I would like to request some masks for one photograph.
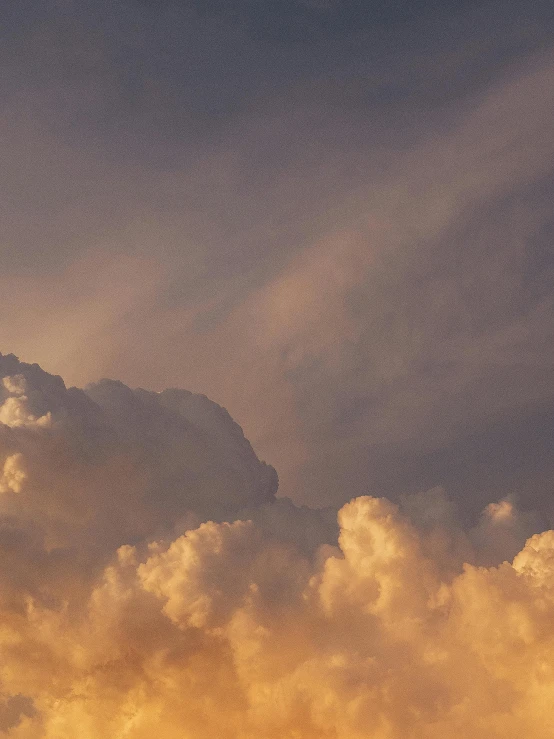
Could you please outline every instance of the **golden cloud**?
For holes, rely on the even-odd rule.
[[[488,567],[443,561],[449,532],[424,528],[392,502],[368,496],[355,498],[338,510],[339,540],[303,548],[302,531],[289,532],[308,513],[267,498],[267,471],[215,405],[177,393],[166,408],[157,396],[112,386],[78,396],[28,366],[22,366],[27,384],[3,382],[7,398],[28,396],[28,418],[51,414],[52,424],[1,425],[2,480],[0,545],[6,565],[0,579],[0,730],[15,739],[152,739],[368,739],[488,739],[551,738],[554,675],[554,531],[533,535],[513,560]],[[495,532],[519,516],[513,503],[501,502],[486,509],[478,533]],[[250,481],[250,517],[241,508],[245,499],[234,489],[238,472],[245,485]],[[181,517],[181,530],[167,525],[164,504]],[[224,478],[228,480],[233,510],[219,502]],[[152,479],[162,482],[157,501],[148,498]],[[214,516],[201,521],[206,510],[197,501],[206,495]],[[179,465],[170,438],[188,463]],[[219,474],[198,480],[213,465]],[[174,475],[159,478],[165,464]],[[110,397],[110,410],[96,402]],[[130,523],[114,514],[127,510]],[[280,515],[259,514],[266,506]],[[462,533],[450,536],[457,547]]]

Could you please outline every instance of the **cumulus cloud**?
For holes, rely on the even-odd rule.
[[[20,493],[22,484],[26,477],[24,470],[22,468],[22,455],[18,453],[6,457],[4,462],[2,474],[0,478],[0,493],[11,492]]]
[[[16,739],[174,738],[295,739],[414,739],[550,737],[554,683],[554,532],[533,532],[534,521],[509,497],[488,504],[475,526],[464,527],[458,510],[441,488],[402,498],[400,505],[372,496],[356,497],[337,511],[299,508],[287,499],[276,499],[276,473],[259,461],[237,425],[223,409],[202,396],[176,390],[152,393],[107,380],[84,391],[66,387],[61,380],[9,356],[0,356],[5,401],[18,398],[25,407],[25,424],[0,423],[1,484],[0,547],[5,565],[0,578],[0,731]],[[49,413],[49,424],[36,422]]]
[[[12,597],[19,571],[36,598],[61,597],[65,578],[76,580],[101,568],[121,543],[136,544],[156,538],[171,537],[207,519],[220,520],[237,517],[242,509],[273,501],[277,487],[277,476],[273,468],[259,461],[240,428],[223,409],[202,396],[172,389],[161,393],[131,390],[118,382],[104,381],[87,389],[66,388],[61,378],[42,371],[38,366],[21,363],[13,355],[0,356],[1,393],[0,398],[0,502],[2,518],[0,537],[8,561],[13,561],[15,570],[6,569],[1,576]],[[52,581],[43,579],[46,571],[52,573]]]
[[[8,395],[0,407],[0,423],[12,428],[31,427],[45,427],[50,425],[51,421],[51,413],[48,412],[41,416],[37,417],[30,411],[29,404],[29,399],[25,393],[27,385],[26,381],[23,375],[16,375],[2,378],[4,391]]]

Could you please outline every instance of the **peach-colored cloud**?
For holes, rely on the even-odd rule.
[[[273,500],[272,477],[226,412],[206,399],[183,391],[132,391],[120,383],[104,382],[88,391],[66,390],[61,380],[9,356],[0,356],[4,391],[28,400],[34,419],[51,412],[52,424],[0,424],[2,471],[0,546],[5,562],[0,581],[0,728],[16,739],[98,739],[149,739],[155,734],[172,739],[282,739],[406,739],[550,737],[554,683],[554,532],[531,535],[511,563],[501,560],[531,523],[510,498],[488,505],[475,529],[465,532],[441,489],[403,500],[401,508],[386,499],[366,496],[353,499],[338,511],[339,539],[326,539],[323,514]],[[501,556],[491,567],[465,563],[494,555]]]
[[[552,621],[554,613],[552,531],[532,538],[512,564],[487,569],[468,566],[450,582],[440,581],[436,564],[422,555],[418,534],[388,501],[361,497],[341,510],[340,552],[326,554],[320,567],[272,541],[263,542],[250,522],[205,524],[167,545],[152,549],[138,566],[128,550],[108,567],[93,588],[86,608],[52,607],[28,601],[24,613],[4,616],[2,638],[4,691],[32,696],[37,715],[23,718],[12,734],[17,737],[111,736],[144,739],[153,731],[169,737],[330,737],[341,739],[420,737],[517,737],[522,734],[543,739],[549,736],[552,707],[548,697],[554,687]]]

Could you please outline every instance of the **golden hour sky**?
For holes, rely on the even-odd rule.
[[[552,739],[554,685],[554,422],[553,313],[554,9],[551,2],[368,0],[24,0],[2,12],[0,320],[0,737],[27,739]]]

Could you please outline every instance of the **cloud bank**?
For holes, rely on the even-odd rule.
[[[152,393],[105,380],[84,390],[66,388],[62,380],[9,355],[0,355],[0,546],[3,564],[0,577],[0,732],[16,739],[178,738],[213,739],[416,739],[550,737],[554,680],[554,531],[537,533],[538,519],[519,510],[511,497],[489,503],[475,525],[465,528],[456,506],[440,488],[401,497],[398,506],[383,498],[359,496],[337,510],[300,507],[278,497],[276,471],[260,461],[228,412],[205,397],[177,389]]]

